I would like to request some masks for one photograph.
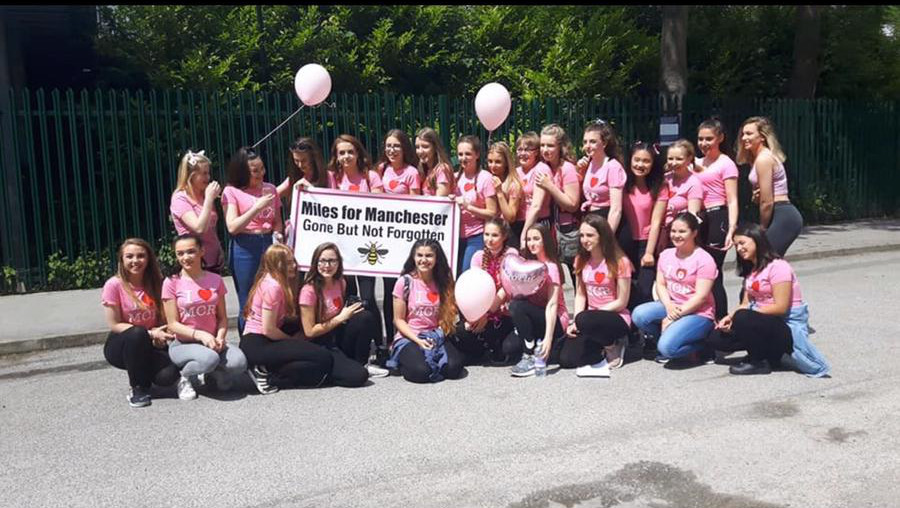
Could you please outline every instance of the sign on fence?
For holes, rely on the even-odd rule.
[[[309,270],[313,252],[317,246],[326,242],[334,242],[340,250],[345,275],[398,276],[415,240],[431,237],[441,244],[450,264],[451,270],[455,271],[460,220],[458,206],[447,197],[403,196],[383,194],[351,193],[327,189],[303,189],[295,188],[287,244],[293,248],[299,270]]]

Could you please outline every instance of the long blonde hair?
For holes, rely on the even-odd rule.
[[[564,161],[575,163],[576,160],[574,147],[566,131],[559,125],[554,123],[546,126],[540,132],[541,136],[547,135],[552,136],[556,139],[560,154],[560,158],[559,162],[561,166]],[[549,165],[549,161],[545,161]],[[555,168],[552,168],[555,172]]]
[[[163,278],[156,255],[149,243],[140,238],[128,238],[120,245],[117,255],[118,262],[117,275],[126,291],[130,297],[139,309],[145,310],[150,307],[137,297],[129,281],[123,258],[125,247],[135,245],[144,249],[147,254],[147,264],[143,274],[141,283],[145,293],[151,297],[156,310],[157,322],[162,316],[161,291]]]
[[[178,167],[177,182],[176,187],[174,192],[184,191],[192,198],[196,198],[196,192],[191,183],[191,178],[196,170],[203,164],[211,165],[210,159],[205,155],[205,151],[193,152],[189,149],[182,157]]]
[[[295,294],[293,280],[294,274],[288,273],[287,264],[294,256],[290,248],[282,244],[272,244],[263,255],[254,282],[250,290],[242,313],[245,319],[249,317],[253,302],[254,296],[262,280],[269,274],[280,286],[285,298],[284,306],[286,317],[297,316],[297,303],[295,299]]]
[[[749,118],[742,123],[736,143],[736,160],[737,164],[752,163],[756,157],[748,150],[744,149],[740,139],[744,126],[752,123],[756,125],[759,133],[763,138],[763,143],[772,153],[777,160],[782,163],[786,162],[787,158],[776,136],[774,126],[772,122],[769,118],[760,116],[755,116]]]
[[[505,183],[508,190],[516,186],[521,189],[522,185],[518,175],[511,150],[508,144],[503,141],[492,143],[488,151],[488,157],[491,153],[498,152],[506,168],[506,174],[502,182]]]

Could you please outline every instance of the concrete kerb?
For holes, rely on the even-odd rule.
[[[79,347],[104,343],[109,332],[105,330],[91,332],[48,337],[34,338],[0,343],[0,356],[28,353],[72,347]],[[786,260],[794,262],[813,259],[883,252],[900,250],[900,243],[848,248],[829,249],[787,256]],[[237,329],[237,316],[230,316],[229,321],[229,329]],[[723,264],[723,269],[731,270],[735,269],[735,261],[731,260]]]

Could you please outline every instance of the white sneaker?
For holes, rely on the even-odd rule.
[[[181,376],[178,382],[177,386],[177,390],[179,399],[184,400],[192,400],[197,398],[197,394],[191,382],[187,377]]]
[[[387,370],[369,362],[366,366],[366,370],[367,370],[370,378],[378,378],[387,377],[391,372]]]
[[[577,368],[575,373],[577,377],[610,377],[610,366],[605,358],[601,361],[592,365],[587,365]]]

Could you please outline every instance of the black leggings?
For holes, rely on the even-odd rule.
[[[375,296],[375,277],[367,276],[344,276],[347,282],[346,295],[358,295],[360,299],[364,302],[364,307],[367,311],[371,312],[378,321],[377,324],[378,336],[375,343],[380,346],[384,346],[381,334],[382,326],[381,320],[382,316],[379,312],[377,302]]]
[[[709,335],[706,340],[712,348],[722,351],[732,351],[747,350],[749,361],[767,360],[775,366],[780,365],[780,359],[784,353],[790,354],[793,349],[793,342],[790,329],[785,322],[783,317],[764,314],[748,309],[741,309],[735,313],[730,333],[714,330]]]
[[[603,358],[604,347],[612,345],[620,338],[628,334],[629,328],[626,322],[618,313],[602,310],[586,310],[579,313],[575,318],[576,326],[579,332],[575,338],[566,338],[559,359],[559,363],[562,368],[574,368],[599,362]]]
[[[303,338],[297,338],[278,340],[272,340],[261,334],[247,333],[240,339],[240,347],[247,359],[248,365],[254,365],[265,366],[271,374],[270,382],[280,388],[284,388],[300,386],[318,386],[323,383],[333,367],[333,359],[327,350]]]
[[[510,316],[501,316],[498,322],[489,320],[481,334],[465,329],[464,320],[460,320],[457,326],[455,335],[451,338],[454,344],[464,356],[466,366],[480,361],[486,352],[490,351],[493,359],[501,360],[505,357],[507,361],[517,361],[522,353],[521,342],[516,335],[514,326]]]
[[[362,365],[367,363],[369,356],[371,344],[380,338],[380,331],[378,327],[378,316],[364,309],[350,318],[346,323],[339,326],[328,333],[316,338],[315,342],[338,348],[349,358]]]
[[[515,299],[510,304],[510,311],[522,351],[532,354],[538,338],[543,339],[546,326],[545,307],[536,305],[524,299]],[[548,363],[558,363],[563,343],[561,339],[565,333],[559,318],[557,316],[553,336],[554,340]]]
[[[802,216],[795,206],[789,202],[775,202],[773,208],[771,221],[766,231],[766,235],[772,247],[779,255],[783,257],[790,246],[799,235],[803,226],[803,220]]]
[[[128,371],[129,382],[132,387],[138,386],[149,389],[152,383],[162,386],[168,386],[174,384],[179,378],[180,374],[178,369],[170,360],[167,349],[159,349],[153,346],[151,338],[147,329],[140,326],[134,326],[120,333],[110,332],[104,346],[104,355],[107,362],[117,368]]]
[[[656,277],[656,265],[644,267],[639,264],[647,245],[647,240],[639,240],[634,242],[635,248],[628,255],[631,262],[637,275],[632,275],[632,287],[627,308],[632,311],[640,304],[653,301],[652,290]]]
[[[393,322],[393,297],[392,295],[397,278],[393,278],[383,277],[383,299],[382,304],[385,333],[385,337],[390,338],[394,337],[396,331]]]
[[[416,343],[412,342],[403,348],[397,357],[397,361],[401,375],[409,382],[420,383],[430,383],[430,368],[426,361],[425,353]],[[461,376],[463,368],[463,355],[452,345],[452,341],[448,339],[444,343],[445,350],[447,357],[447,363],[441,368],[441,373],[445,379],[456,379]]]
[[[520,248],[520,239],[522,231],[524,227],[524,220],[520,221],[516,221],[511,224],[511,232],[509,237],[507,241],[507,246],[512,247],[518,249]]]
[[[724,246],[728,229],[728,207],[725,205],[706,211],[704,223],[701,227],[702,237],[704,248],[715,260],[718,271],[712,290],[715,303],[715,313],[717,321],[727,315],[728,305],[727,295],[724,287],[723,266],[727,251],[718,249]]]

